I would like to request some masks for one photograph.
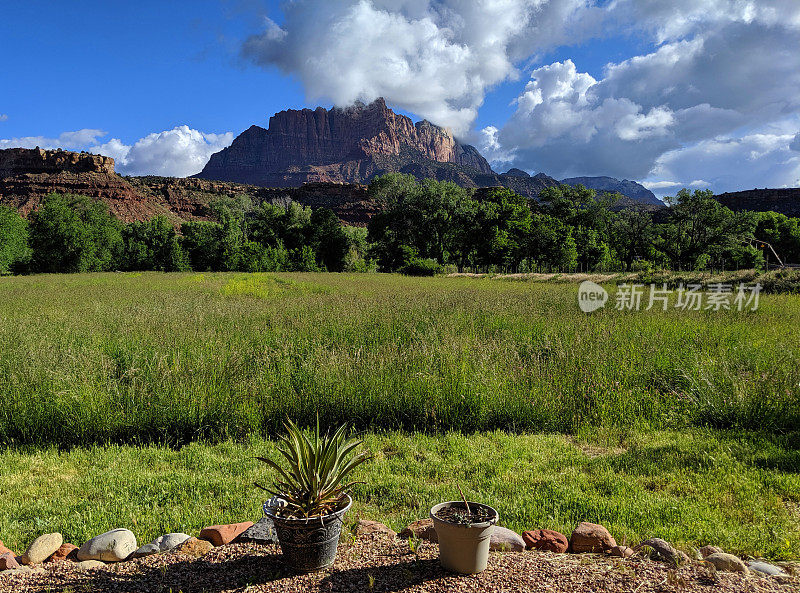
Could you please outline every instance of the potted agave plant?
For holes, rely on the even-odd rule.
[[[484,571],[487,567],[491,536],[499,517],[498,512],[490,506],[474,502],[468,502],[462,493],[462,500],[446,502],[435,505],[430,512],[438,538],[441,564],[447,570],[464,574],[474,574]]]
[[[352,505],[352,499],[347,492],[354,482],[345,482],[353,470],[369,458],[364,452],[354,453],[363,441],[349,438],[347,426],[342,426],[332,433],[320,434],[319,417],[315,429],[309,436],[289,419],[285,424],[286,434],[280,437],[277,449],[286,462],[282,466],[267,458],[258,458],[278,473],[278,477],[270,487],[258,486],[273,495],[264,505],[264,513],[273,521],[285,560],[297,572],[311,572],[330,566],[335,559],[344,515]]]

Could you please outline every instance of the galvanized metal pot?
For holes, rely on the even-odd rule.
[[[347,496],[347,505],[337,512],[324,516],[307,519],[287,518],[278,515],[279,507],[264,503],[264,512],[273,521],[285,561],[294,571],[306,573],[317,571],[332,565],[335,559],[344,516],[352,505],[351,497]]]

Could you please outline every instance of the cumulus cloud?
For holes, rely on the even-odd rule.
[[[738,138],[724,137],[701,141],[693,146],[669,151],[659,157],[652,171],[652,178],[674,180],[677,187],[712,187],[715,192],[733,191],[758,187],[800,187],[800,156],[792,151],[789,146],[794,136],[762,132]]]
[[[679,0],[669,3],[652,0],[617,0],[608,4],[605,23],[637,23],[642,30],[651,30],[659,44],[649,53],[607,65],[599,79],[579,70],[569,59],[533,69],[529,83],[516,99],[514,112],[507,122],[480,136],[479,145],[491,155],[514,155],[508,163],[527,170],[540,170],[557,177],[580,175],[603,175],[648,180],[650,187],[664,191],[678,186],[711,187],[716,191],[732,190],[737,182],[747,187],[754,183],[799,184],[795,161],[788,157],[790,148],[800,147],[800,138],[775,129],[782,121],[800,119],[800,51],[800,3],[777,1]],[[756,138],[771,138],[779,144],[768,150],[756,142]],[[707,174],[698,164],[705,164],[712,170]],[[745,153],[758,155],[743,162]],[[726,162],[731,170],[723,171]]]
[[[800,132],[797,133],[797,134],[790,145],[790,149],[797,152],[800,152]]]
[[[116,158],[119,164],[118,169],[125,174],[138,175],[146,174],[183,177],[200,172],[212,154],[221,150],[232,143],[233,133],[216,134],[204,133],[184,125],[167,131],[150,134],[128,147],[118,141],[113,140],[108,144],[97,147],[100,152]]]
[[[587,0],[490,0],[478,3],[459,0],[297,0],[284,6],[285,22],[282,28],[270,19],[266,19],[263,31],[250,37],[243,45],[242,54],[254,63],[267,67],[275,66],[301,80],[310,100],[330,99],[338,106],[384,96],[391,104],[418,114],[459,133],[465,133],[473,121],[488,89],[500,82],[518,74],[514,62],[528,58],[534,53],[554,46],[588,28]]]
[[[206,133],[195,130],[183,125],[170,130],[149,134],[129,146],[115,137],[101,144],[98,140],[108,134],[104,131],[93,129],[84,129],[60,134],[56,139],[38,136],[4,139],[0,139],[0,148],[11,148],[15,147],[53,149],[81,150],[112,157],[116,162],[116,170],[122,174],[137,175],[157,175],[183,177],[198,173],[207,162],[211,155],[231,144],[234,133],[228,132],[222,134]]]

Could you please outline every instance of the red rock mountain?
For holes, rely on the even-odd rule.
[[[381,98],[368,105],[358,103],[347,108],[288,110],[279,112],[270,118],[268,130],[254,125],[236,138],[231,146],[213,155],[203,171],[195,177],[274,187],[296,187],[308,182],[364,183],[378,175],[393,171],[413,174],[419,178],[434,177],[441,180],[450,180],[465,186],[500,185],[488,163],[473,146],[459,143],[448,130],[425,121],[414,123],[410,118],[393,112]],[[481,176],[487,176],[492,183],[482,183]]]

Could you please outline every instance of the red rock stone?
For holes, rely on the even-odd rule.
[[[0,555],[0,571],[4,570],[20,568],[20,565],[14,556],[14,555],[9,552],[5,552]]]
[[[5,546],[1,540],[0,543],[0,554],[10,553],[13,557],[15,554],[9,548],[5,547]]]
[[[561,533],[553,530],[545,529],[526,531],[522,533],[522,537],[525,542],[528,549],[534,549],[559,553],[563,553],[567,551],[569,544],[567,537]]]
[[[404,530],[400,532],[399,537],[406,538],[415,537],[419,539],[429,541],[434,543],[438,543],[438,536],[431,518],[419,520],[408,525]]]
[[[605,527],[600,525],[587,522],[581,522],[573,532],[570,540],[569,551],[575,553],[593,552],[600,553],[615,547],[618,544]]]
[[[201,530],[199,538],[210,542],[215,546],[221,546],[232,542],[237,537],[252,526],[253,522],[248,521],[246,522],[223,525],[208,526]]]
[[[68,543],[63,543],[57,551],[48,558],[45,562],[57,562],[69,560],[77,561],[77,554],[78,546]]]

